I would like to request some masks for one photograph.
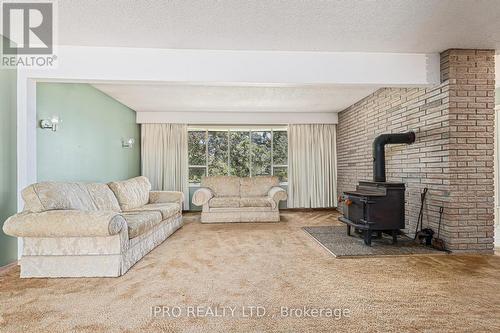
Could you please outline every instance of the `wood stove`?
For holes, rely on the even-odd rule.
[[[373,181],[360,181],[355,191],[348,191],[344,192],[339,201],[343,202],[343,216],[339,217],[339,220],[347,225],[347,234],[351,236],[351,227],[363,234],[365,244],[370,246],[374,231],[379,236],[383,233],[388,233],[392,235],[394,244],[397,240],[397,236],[400,232],[400,230],[405,228],[405,184],[386,182],[385,169],[385,145],[402,143],[410,144],[415,141],[415,132],[406,132],[408,133],[390,134],[382,134],[375,139],[373,145]]]

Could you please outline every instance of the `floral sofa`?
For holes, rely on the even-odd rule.
[[[25,204],[24,211],[11,217],[5,222],[3,229],[6,234],[23,238],[23,252],[20,260],[21,270],[21,277],[114,277],[122,275],[140,259],[182,226],[182,210],[183,194],[179,192],[151,191],[151,185],[147,177],[138,177],[127,180],[108,183],[91,183],[44,182],[31,185],[21,192]]]
[[[285,190],[279,186],[279,182],[278,177],[272,176],[244,177],[242,178],[231,176],[216,176],[212,177],[203,177],[200,188],[193,194],[192,201],[195,205],[202,206],[201,223],[207,223],[230,222],[280,222],[279,207],[279,201],[287,199],[287,194]]]

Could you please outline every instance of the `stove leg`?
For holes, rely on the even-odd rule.
[[[371,230],[365,230],[364,235],[364,243],[369,246],[371,246],[371,242],[372,234]]]
[[[347,224],[347,236],[351,236],[351,226]]]
[[[396,244],[397,242],[397,230],[392,230],[392,244]]]

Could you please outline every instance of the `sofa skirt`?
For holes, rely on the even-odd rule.
[[[126,229],[117,235],[106,237],[69,238],[24,238],[23,256],[20,261],[21,269],[21,278],[48,277],[52,278],[67,277],[117,277],[126,273],[132,266],[153,249],[160,244],[184,224],[181,213],[167,219],[144,234],[129,240]]]
[[[279,222],[280,218],[279,211],[275,210],[271,211],[252,211],[248,210],[242,211],[230,211],[221,209],[216,211],[213,210],[208,212],[204,211],[201,215],[201,223],[215,223],[238,222]]]

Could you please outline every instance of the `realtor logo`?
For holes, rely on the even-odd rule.
[[[53,3],[2,3],[3,35],[13,42],[3,44],[3,54],[52,54],[53,30]]]
[[[2,66],[6,67],[17,66],[44,67],[52,67],[56,57],[53,53],[54,35],[54,11],[56,2],[50,1],[27,2],[15,1],[8,1],[2,2],[2,35],[9,40],[3,42],[2,49]]]

